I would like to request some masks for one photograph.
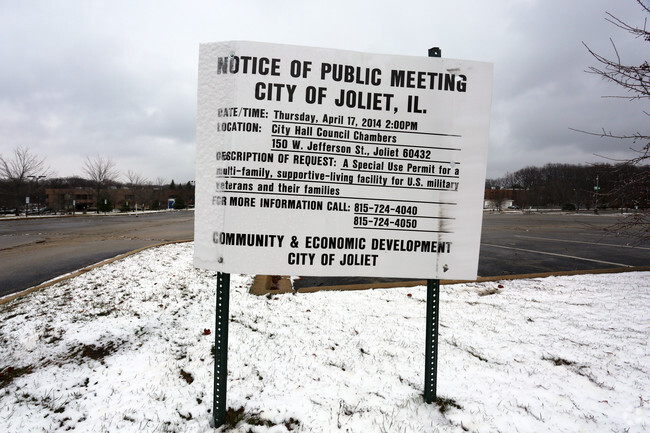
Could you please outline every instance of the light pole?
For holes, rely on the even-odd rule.
[[[594,211],[597,215],[598,211],[598,197],[600,188],[599,183],[599,177],[597,174],[596,179],[596,184],[594,187],[594,193],[595,199]]]
[[[47,177],[44,175],[30,175],[26,177],[28,177],[33,179],[36,183],[36,189],[37,207],[37,211],[40,216],[40,201],[38,187],[38,180]],[[28,208],[27,210],[26,208],[26,216],[27,214]]]

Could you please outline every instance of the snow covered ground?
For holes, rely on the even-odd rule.
[[[231,275],[228,396],[229,424],[218,431],[251,432],[638,432],[650,430],[650,273],[635,272],[442,286],[438,379],[439,404],[427,405],[423,400],[426,287],[256,297],[248,293],[252,276]],[[0,432],[209,432],[212,405],[214,324],[216,274],[192,267],[192,243],[150,249],[0,306]]]

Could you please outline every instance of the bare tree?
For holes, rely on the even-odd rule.
[[[83,169],[85,173],[95,188],[97,212],[99,212],[100,202],[100,196],[103,190],[111,183],[116,181],[119,176],[119,173],[115,166],[115,162],[108,158],[98,155],[93,158],[87,157]]]
[[[604,130],[598,133],[588,132],[588,134],[631,142],[632,157],[619,163],[619,167],[644,166],[646,169],[630,171],[631,176],[624,176],[618,184],[613,188],[612,193],[619,199],[632,200],[642,211],[636,213],[628,218],[621,224],[616,225],[612,230],[634,235],[641,243],[650,242],[650,214],[647,209],[650,205],[650,170],[647,165],[650,157],[650,136],[648,132],[638,132],[617,134]],[[650,65],[647,60],[638,65],[624,63],[615,43],[610,39],[614,52],[608,57],[595,52],[585,44],[586,48],[597,62],[597,66],[589,67],[587,71],[615,84],[624,90],[626,94],[611,97],[633,100],[650,100]],[[647,28],[647,16],[644,20],[643,26],[634,26],[619,19],[607,12],[607,21],[643,42],[650,43],[650,32]],[[645,13],[650,17],[650,7],[645,5],[641,0],[636,0]],[[650,117],[649,111],[644,111],[645,115]]]
[[[139,173],[136,172],[132,170],[128,170],[126,176],[128,183],[129,186],[136,186],[143,185],[148,183],[148,179],[143,176]]]
[[[160,176],[156,178],[154,187],[154,191],[152,195],[152,199],[151,208],[154,209],[160,209],[167,206],[167,203],[162,204],[163,196],[163,190],[165,187],[166,180]]]
[[[0,178],[6,179],[11,189],[12,194],[17,216],[19,212],[19,208],[22,204],[23,197],[26,193],[27,182],[31,178],[39,179],[50,175],[50,171],[45,162],[45,158],[40,158],[30,152],[29,148],[22,146],[17,146],[14,150],[12,158],[0,156]]]
[[[128,185],[132,191],[134,196],[136,208],[137,210],[137,204],[142,204],[142,210],[144,210],[145,203],[151,201],[151,197],[153,192],[153,187],[150,181],[146,178],[140,174],[132,170],[128,170],[126,176],[128,180]]]

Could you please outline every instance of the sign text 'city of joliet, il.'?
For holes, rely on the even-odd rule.
[[[255,274],[473,279],[477,274],[492,86],[492,65],[488,63],[440,58],[384,55],[295,46],[233,41],[200,45],[198,87],[196,207],[195,226],[195,266],[224,272]]]

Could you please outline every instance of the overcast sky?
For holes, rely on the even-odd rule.
[[[583,41],[597,51],[613,57],[612,37],[625,63],[639,63],[643,55],[647,61],[647,45],[605,21],[607,11],[632,24],[642,26],[644,14],[635,0],[470,0],[274,1],[270,0],[152,1],[26,1],[0,0],[0,154],[9,157],[17,145],[27,146],[32,153],[44,157],[56,176],[83,175],[84,158],[100,155],[113,159],[122,173],[132,170],[153,181],[160,177],[182,183],[194,179],[198,50],[200,42],[245,40],[353,50],[373,53],[425,56],[429,47],[440,46],[444,57],[493,62],[494,81],[487,177],[495,178],[524,167],[552,162],[573,163],[606,162],[595,154],[618,158],[629,156],[629,144],[573,132],[569,128],[598,131],[604,128],[618,133],[648,132],[643,103],[601,97],[621,93],[617,88],[584,71],[595,63],[583,45]]]

